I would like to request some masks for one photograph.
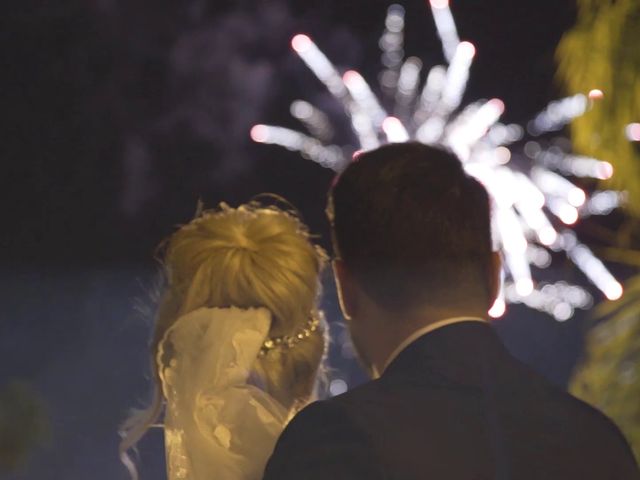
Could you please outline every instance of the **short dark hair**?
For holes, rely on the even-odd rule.
[[[453,301],[461,296],[488,295],[486,274],[491,255],[490,201],[487,191],[476,179],[466,174],[459,160],[451,152],[414,142],[386,145],[360,155],[337,177],[329,194],[328,214],[332,227],[334,251],[374,300],[383,306],[393,310],[409,308],[428,303]]]

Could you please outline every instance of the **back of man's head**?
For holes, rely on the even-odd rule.
[[[487,285],[488,271],[491,260],[490,203],[486,190],[478,181],[465,173],[459,160],[452,153],[417,143],[388,144],[362,154],[341,173],[330,193],[328,212],[333,228],[334,251],[371,299],[386,309],[397,311],[429,305],[444,306],[453,302],[486,302],[490,294]]]

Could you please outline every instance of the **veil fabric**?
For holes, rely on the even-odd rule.
[[[158,349],[157,362],[163,393],[167,401],[164,425],[168,476],[169,480],[202,480],[206,479],[243,480],[261,479],[267,461],[288,418],[288,411],[269,394],[247,382],[253,365],[270,328],[272,314],[263,308],[245,310],[232,307],[228,308],[202,308],[181,316],[165,334]]]

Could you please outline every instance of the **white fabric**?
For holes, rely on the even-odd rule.
[[[167,401],[164,425],[168,475],[168,480],[246,480],[261,479],[265,465],[287,420],[287,410],[267,393],[247,382],[252,366],[269,331],[271,320],[270,312],[265,309],[202,308],[180,317],[166,333],[159,347],[157,359],[163,392]]]
[[[462,322],[471,321],[488,322],[484,319],[479,317],[452,317],[434,322],[419,329],[414,332],[402,342],[398,346],[392,353],[384,364],[383,372],[400,353],[417,339],[428,333],[448,325]]]

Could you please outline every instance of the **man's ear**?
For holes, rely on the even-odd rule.
[[[347,319],[351,319],[357,311],[357,301],[356,286],[352,274],[345,265],[343,261],[339,259],[335,259],[332,264],[338,297],[343,316]]]
[[[489,306],[493,305],[499,294],[502,280],[502,258],[500,252],[494,251],[491,255],[488,272],[488,280]]]

